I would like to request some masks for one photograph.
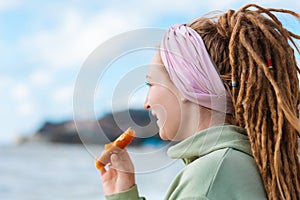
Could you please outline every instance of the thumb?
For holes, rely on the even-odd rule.
[[[115,169],[119,172],[128,173],[134,173],[134,167],[132,162],[127,151],[126,150],[122,150],[112,154],[110,160],[111,158],[111,167]]]

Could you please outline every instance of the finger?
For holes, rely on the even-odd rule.
[[[100,171],[100,175],[102,176],[107,172],[105,168],[106,167],[102,167],[99,171]]]
[[[104,171],[100,171],[100,175],[102,180],[102,182],[112,181],[112,180],[117,178],[118,177],[118,173],[117,170],[113,169],[115,168],[110,167],[109,169],[105,169],[105,173]]]

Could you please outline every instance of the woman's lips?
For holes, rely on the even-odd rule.
[[[151,111],[152,116],[156,118],[157,118],[156,113],[152,112]]]
[[[156,114],[157,113],[151,112],[152,115],[155,119],[156,117],[156,123],[158,124],[159,119],[158,118]]]

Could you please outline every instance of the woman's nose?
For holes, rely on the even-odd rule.
[[[149,110],[151,108],[148,102],[147,103],[147,99],[144,104],[144,109]]]
[[[149,110],[151,107],[149,101],[149,97],[148,99],[149,94],[147,94],[144,104],[144,109]]]

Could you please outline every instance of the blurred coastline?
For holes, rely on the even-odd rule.
[[[143,110],[132,109],[128,110],[124,110],[113,113],[108,113],[102,116],[101,118],[93,120],[88,120],[76,121],[72,119],[59,122],[46,121],[38,130],[34,131],[32,135],[28,136],[21,136],[16,139],[16,143],[19,144],[30,142],[45,143],[49,142],[52,143],[81,144],[103,144],[108,143],[114,140],[124,131],[129,127],[133,128],[137,132],[137,137],[133,141],[131,145],[137,146],[142,145],[160,145],[164,143],[160,138],[158,134],[158,128],[155,122],[153,124],[153,117],[151,117],[149,111]],[[129,116],[131,120],[128,120]]]

